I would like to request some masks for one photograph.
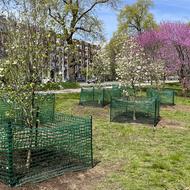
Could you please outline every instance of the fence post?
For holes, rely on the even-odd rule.
[[[93,126],[92,121],[92,116],[90,116],[90,123],[91,127],[90,125],[91,129],[91,162],[92,168],[94,166],[93,155],[93,133],[92,124]]]
[[[13,134],[11,122],[8,122],[7,131],[7,171],[8,179],[8,183],[11,187],[14,186],[15,182],[14,184],[14,178],[13,163]]]
[[[39,108],[37,105],[36,116],[36,122],[35,120],[36,124],[35,135],[35,146],[39,145],[38,144],[38,133],[39,119]],[[54,114],[54,113],[53,112],[53,114]]]
[[[82,105],[81,98],[81,96],[83,92],[83,88],[81,88],[80,96],[79,105]]]
[[[93,87],[93,104],[94,102],[94,91],[95,93],[94,85]]]
[[[105,89],[103,87],[103,92],[101,93],[103,93],[102,106],[103,107],[105,103],[104,101]]]
[[[110,110],[109,116],[110,114],[110,122],[112,122],[112,105],[113,101],[112,103],[113,97],[111,97],[110,107],[109,112]]]
[[[174,89],[172,95],[173,93],[173,105],[175,105],[175,99],[174,101],[175,94]]]
[[[155,97],[154,100],[155,107],[154,114],[154,126],[155,128],[158,121],[157,120],[157,114],[158,116],[157,109],[157,102],[158,104],[157,100],[158,101]]]
[[[53,111],[52,122],[56,121],[55,120],[55,106],[56,94],[54,92],[53,97]],[[39,111],[38,109],[38,114],[39,114],[40,109]],[[38,115],[38,116],[39,116],[40,115]]]

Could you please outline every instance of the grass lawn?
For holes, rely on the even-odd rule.
[[[92,169],[94,177],[89,182],[87,178],[85,182],[90,184],[88,189],[123,190],[176,190],[186,190],[190,189],[190,99],[179,97],[176,98],[176,106],[166,106],[161,109],[161,115],[162,119],[155,130],[155,132],[151,126],[140,124],[127,124],[109,123],[109,107],[101,108],[84,107],[78,105],[78,94],[71,95],[57,95],[57,111],[73,114],[82,115],[93,115],[93,129],[94,137],[93,141],[94,145],[94,159],[99,163]]]
[[[51,179],[41,183],[33,184],[27,184],[22,187],[17,187],[16,190],[101,190],[190,190],[190,98],[176,97],[176,106],[164,106],[161,110],[161,119],[155,131],[150,125],[138,124],[128,124],[110,123],[109,118],[109,107],[99,108],[87,107],[79,106],[79,94],[65,94],[63,95],[56,95],[56,111],[82,116],[89,115],[93,115],[93,143],[95,167],[89,170],[85,171],[70,173]],[[0,190],[11,190],[7,186],[0,184]]]

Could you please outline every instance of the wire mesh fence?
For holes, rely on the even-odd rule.
[[[52,121],[52,120],[54,116],[55,106],[55,94],[36,94],[35,99],[35,104],[36,106],[39,111],[39,117],[41,122],[45,122]],[[46,117],[47,113],[49,116],[49,118]]]
[[[150,97],[156,97],[160,99],[160,103],[164,105],[175,105],[175,91],[171,89],[164,89],[160,90],[149,88],[151,89],[147,89],[147,96]]]
[[[7,117],[1,117],[0,136],[0,181],[11,186],[20,185],[27,182],[36,182],[60,175],[67,171],[74,171],[86,169],[93,166],[92,141],[92,117],[83,118],[54,112],[55,111],[49,112],[46,109],[52,105],[52,98],[51,101],[41,107],[38,117],[36,119],[36,124],[31,128],[27,127],[19,122],[14,122],[17,118],[7,120]],[[17,117],[21,117],[23,115],[17,115]],[[41,104],[44,101],[40,100]]]
[[[110,107],[110,121],[117,122],[130,122],[141,123],[152,124],[155,126],[156,126],[159,120],[160,114],[160,104],[159,99],[155,98],[139,97],[137,97],[134,99],[129,98],[125,97],[127,98],[112,99],[112,101]]]
[[[13,102],[9,102],[6,98],[1,98],[0,101],[0,124],[4,123],[8,123],[8,121],[14,122],[14,123],[23,125],[24,123],[24,116],[23,112],[20,107],[20,106]],[[36,112],[38,109],[40,120],[46,122],[51,121],[53,116],[54,116],[55,104],[55,94],[35,94],[34,101],[34,105]],[[43,118],[45,113],[49,115],[49,118]]]
[[[100,106],[104,106],[108,104],[110,104],[112,98],[121,97],[122,95],[122,89],[116,86],[117,87],[101,88],[103,87],[98,88],[94,87],[83,88],[81,89],[80,98],[80,103],[78,104],[83,105]]]

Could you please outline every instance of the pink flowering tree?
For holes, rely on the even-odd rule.
[[[165,64],[165,73],[168,75],[178,75],[181,84],[183,88],[183,92],[185,93],[186,91],[190,89],[190,27],[188,24],[182,23],[176,23],[167,22],[160,24],[159,28],[156,29],[151,31],[147,31],[137,38],[142,46],[151,57],[155,60],[163,60]]]

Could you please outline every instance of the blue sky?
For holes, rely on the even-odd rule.
[[[154,7],[150,10],[154,15],[155,19],[158,23],[162,21],[181,21],[186,22],[190,21],[190,0],[154,0]],[[104,25],[106,38],[108,40],[110,39],[114,31],[116,31],[117,27],[117,11],[112,10],[111,8],[103,7],[98,12],[99,17],[102,19]],[[137,0],[123,0],[123,2],[122,6],[126,5],[127,4],[131,4],[135,2]]]

